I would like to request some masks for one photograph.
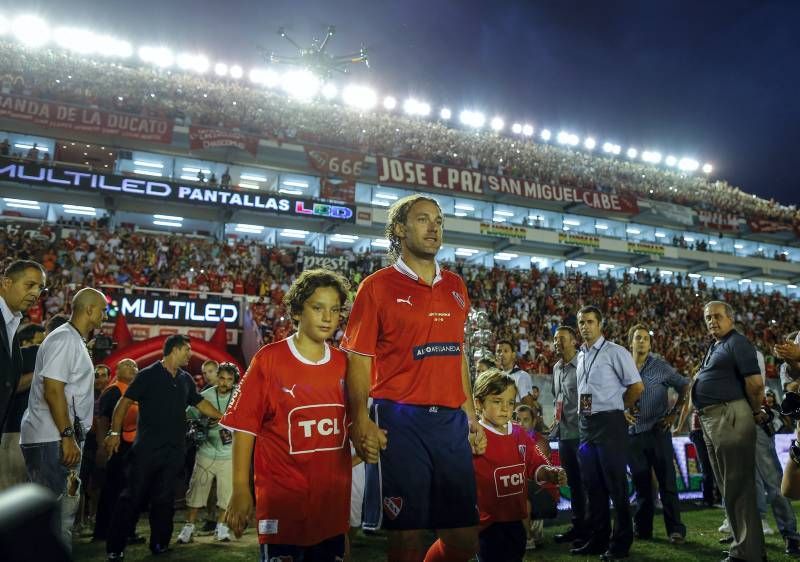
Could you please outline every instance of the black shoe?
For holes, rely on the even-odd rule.
[[[800,540],[793,538],[787,538],[786,543],[785,554],[796,557],[800,557]]]
[[[720,541],[717,541],[721,544],[729,544],[733,542],[734,538],[732,535],[730,536],[724,537],[718,540]]]
[[[565,533],[557,534],[553,537],[555,543],[559,544],[570,543],[583,538],[583,535],[574,528],[576,527],[570,527]]]
[[[208,533],[214,532],[216,528],[217,523],[214,521],[210,520],[206,520],[204,523],[202,529],[201,527],[201,532]]]
[[[621,553],[617,553],[610,551],[612,550],[608,550],[601,554],[599,559],[602,561],[610,561],[624,559],[629,557],[629,552]]]
[[[634,533],[634,537],[639,540],[652,540],[653,538],[652,531],[650,532],[641,532],[635,529]]]
[[[167,546],[158,544],[151,546],[150,549],[153,555],[158,555],[163,554],[169,551],[170,550]]]
[[[589,540],[583,546],[576,548],[571,549],[570,553],[574,555],[593,555],[602,554],[606,552],[608,546],[600,545]]]
[[[127,544],[129,545],[133,545],[144,544],[147,540],[146,538],[140,535],[133,535],[127,538]]]
[[[117,553],[107,553],[106,558],[107,562],[118,562],[123,560],[124,558],[124,552],[121,552]]]
[[[728,551],[723,551],[723,555],[727,556],[720,562],[747,562],[745,561],[747,560],[736,557],[730,556],[730,552]],[[762,558],[762,562],[767,562],[767,558],[766,553]]]

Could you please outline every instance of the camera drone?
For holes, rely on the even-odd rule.
[[[358,52],[344,55],[331,55],[326,50],[330,41],[336,33],[335,26],[331,25],[327,27],[325,38],[320,41],[317,37],[313,39],[310,48],[303,48],[288,35],[284,27],[278,28],[278,35],[289,42],[297,51],[297,56],[284,56],[270,53],[269,58],[270,63],[284,64],[302,67],[324,78],[328,78],[335,73],[348,74],[351,65],[363,64],[369,68],[367,49],[363,44]]]

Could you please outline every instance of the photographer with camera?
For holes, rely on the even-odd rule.
[[[177,539],[178,543],[191,543],[199,510],[206,505],[213,485],[216,480],[216,495],[219,512],[214,537],[216,541],[226,542],[231,539],[229,529],[225,522],[226,510],[232,491],[232,434],[229,430],[218,425],[217,421],[200,415],[196,408],[189,407],[186,415],[192,420],[197,422],[194,433],[198,442],[197,454],[186,497],[187,513],[187,520]],[[217,384],[201,392],[201,396],[213,404],[220,411],[224,413],[232,398],[234,385],[239,381],[239,370],[233,363],[222,363],[218,368],[216,376]]]
[[[51,332],[43,341],[37,355],[27,410],[23,416],[20,431],[20,441],[29,479],[33,482],[46,487],[59,496],[61,503],[61,533],[66,546],[71,548],[71,529],[77,508],[79,472],[84,441],[93,417],[94,401],[94,368],[85,342],[91,332],[99,328],[105,319],[106,303],[105,296],[95,289],[85,288],[77,292],[72,301],[72,311],[69,321]]]

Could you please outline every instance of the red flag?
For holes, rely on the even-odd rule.
[[[127,325],[126,319],[124,315],[118,314],[113,332],[113,339],[117,344],[116,351],[119,351],[129,346],[134,341]]]
[[[225,351],[227,348],[227,333],[226,326],[224,321],[220,320],[209,342],[215,347],[221,350]]]

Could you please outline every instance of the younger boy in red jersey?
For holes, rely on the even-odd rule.
[[[228,525],[237,537],[241,535],[253,511],[253,500],[249,486],[251,455],[255,447],[254,468],[257,528],[262,560],[334,562],[343,559],[350,512],[351,460],[347,431],[344,382],[347,366],[347,355],[325,342],[337,331],[350,286],[342,276],[328,270],[308,270],[299,276],[284,297],[284,303],[296,326],[296,333],[284,340],[265,346],[255,355],[220,424],[233,431],[233,492],[227,515]]]
[[[473,394],[475,409],[485,430],[487,444],[485,454],[473,456],[478,492],[478,506],[480,511],[479,562],[506,562],[521,561],[525,555],[527,535],[523,521],[528,517],[527,479],[532,479],[540,483],[549,482],[558,484],[567,480],[563,469],[550,466],[538,450],[534,441],[522,427],[511,422],[517,390],[513,378],[496,369],[490,369],[480,374],[474,385]]]

